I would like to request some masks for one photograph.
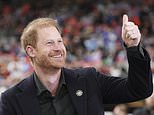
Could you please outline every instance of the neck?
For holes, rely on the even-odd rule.
[[[58,87],[61,74],[61,68],[52,68],[48,69],[46,68],[34,67],[34,69],[39,79],[43,84],[51,93],[53,96],[55,95]]]

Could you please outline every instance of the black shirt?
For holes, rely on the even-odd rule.
[[[61,74],[60,82],[58,87],[56,95],[53,97],[51,94],[45,87],[38,78],[36,74],[34,74],[34,79],[36,84],[37,90],[37,95],[41,109],[42,115],[76,115],[75,110],[73,107],[73,105],[70,98],[66,84],[65,79],[63,74]]]

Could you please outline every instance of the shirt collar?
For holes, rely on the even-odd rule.
[[[48,91],[48,90],[39,79],[37,76],[37,75],[34,71],[34,79],[36,86],[37,90],[37,94],[38,96],[42,94],[43,92]],[[66,85],[66,83],[63,70],[62,69],[61,73],[59,85],[58,87],[62,87],[62,85]]]

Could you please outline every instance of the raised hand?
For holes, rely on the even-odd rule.
[[[123,15],[123,19],[122,30],[122,38],[124,42],[127,46],[127,47],[131,47],[136,46],[138,45],[141,39],[141,34],[137,25],[136,25],[132,22],[128,21],[128,17],[125,13],[125,15]]]

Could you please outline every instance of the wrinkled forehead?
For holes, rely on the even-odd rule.
[[[53,26],[44,26],[46,27],[41,27],[36,29],[38,34],[40,34],[40,33],[44,35],[47,34],[52,34],[50,35],[55,34],[60,35],[60,34],[57,28]]]
[[[51,26],[53,27],[49,27],[39,28],[37,29],[37,33],[38,37],[37,35],[39,41],[41,40],[39,39],[43,39],[40,41],[44,40],[43,41],[49,40],[53,40],[62,39],[61,35],[57,29],[58,28]]]

